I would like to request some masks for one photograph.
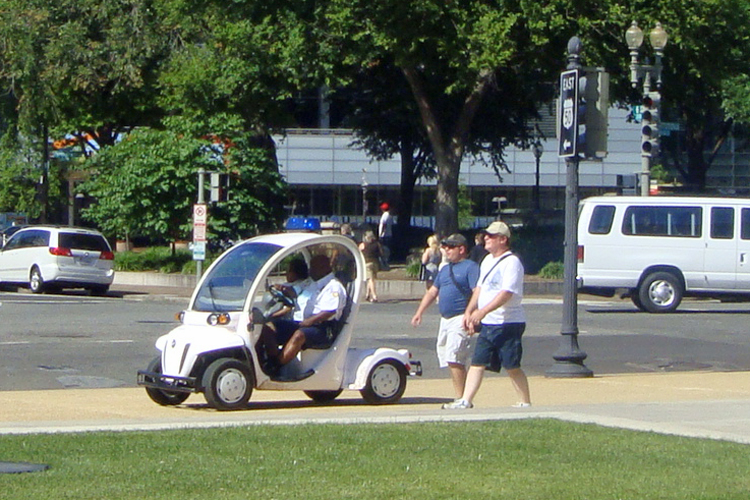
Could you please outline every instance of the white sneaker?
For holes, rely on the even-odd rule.
[[[519,402],[511,406],[514,408],[524,408],[531,407],[531,403]]]
[[[460,410],[473,408],[473,404],[463,399],[458,399],[450,403],[442,404],[442,409],[455,410]]]

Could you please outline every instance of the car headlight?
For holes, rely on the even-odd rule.
[[[230,315],[227,313],[211,313],[207,318],[207,322],[210,326],[225,325],[229,324],[230,320]]]

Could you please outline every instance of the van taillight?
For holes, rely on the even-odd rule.
[[[102,260],[114,260],[115,257],[113,252],[109,251],[101,251],[99,259]]]
[[[72,255],[71,250],[67,248],[57,247],[52,247],[48,249],[50,250],[49,251],[52,255],[59,256],[71,257]]]
[[[579,263],[583,263],[584,259],[584,246],[582,245],[578,245],[577,250],[577,262]]]

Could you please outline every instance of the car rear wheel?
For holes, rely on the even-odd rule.
[[[156,403],[163,406],[175,406],[181,404],[189,397],[189,393],[173,391],[168,391],[150,387],[146,387],[146,391],[149,397]],[[148,365],[147,371],[162,374],[161,357],[156,357]]]
[[[247,366],[238,360],[230,358],[220,358],[209,365],[203,376],[204,395],[209,405],[219,410],[234,410],[246,407],[252,393],[255,383],[253,374]]]
[[[318,403],[325,403],[330,402],[334,400],[342,393],[342,389],[337,390],[332,390],[328,391],[322,390],[309,390],[304,392],[309,398]]]
[[[32,293],[39,294],[44,292],[46,287],[40,271],[38,267],[34,266],[30,272],[29,287]]]
[[[371,404],[389,404],[397,402],[402,396],[405,391],[408,374],[406,369],[402,363],[394,359],[387,359],[381,361],[375,365],[368,375],[366,386],[360,392],[364,400]]]

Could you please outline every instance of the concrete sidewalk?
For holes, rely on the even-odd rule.
[[[0,392],[0,434],[24,434],[28,433],[143,430],[268,424],[327,423],[469,421],[533,418],[550,418],[637,430],[696,437],[726,440],[750,444],[750,372],[689,372],[662,374],[600,376],[588,379],[554,379],[535,377],[530,379],[534,407],[523,409],[510,408],[515,398],[509,380],[503,376],[488,376],[475,401],[476,407],[470,410],[454,411],[441,410],[441,404],[450,400],[451,388],[449,379],[409,379],[405,396],[398,405],[367,406],[356,392],[345,391],[334,403],[326,405],[314,404],[300,391],[255,391],[246,411],[218,412],[206,406],[202,395],[193,395],[180,407],[160,407],[152,402],[140,388]]]

